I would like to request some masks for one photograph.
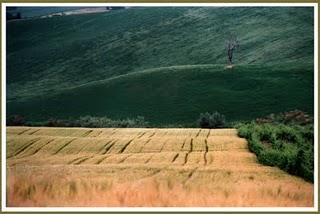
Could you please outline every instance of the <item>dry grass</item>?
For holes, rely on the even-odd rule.
[[[306,182],[300,178],[289,175],[277,168],[263,166],[257,163],[256,156],[248,151],[246,140],[236,137],[236,131],[232,129],[218,130],[184,129],[101,129],[63,128],[45,128],[9,127],[7,131],[7,206],[200,206],[213,207],[226,206],[230,207],[239,206],[313,206],[313,184]]]

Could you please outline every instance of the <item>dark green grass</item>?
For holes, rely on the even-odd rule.
[[[274,8],[176,8],[133,8],[105,13],[26,20],[7,23],[7,116],[20,114],[30,121],[45,121],[50,118],[65,119],[72,119],[87,115],[110,118],[115,120],[143,116],[152,126],[183,125],[193,126],[201,112],[219,112],[226,116],[227,122],[242,120],[250,120],[267,114],[299,109],[313,115],[313,8],[284,7]],[[225,46],[225,42],[230,34],[235,34],[240,42],[240,49],[236,50],[234,57],[235,69],[224,69],[227,61]]]
[[[133,118],[137,116],[144,116],[151,125],[186,124],[194,124],[199,117],[199,112],[210,112],[217,111],[226,116],[226,121],[248,120],[272,113],[284,112],[296,108],[313,115],[313,69],[312,65],[281,64],[268,66],[258,65],[239,65],[230,70],[221,65],[183,66],[154,69],[128,74],[105,80],[68,89],[61,93],[51,92],[44,96],[40,96],[20,102],[7,102],[7,109],[8,115],[18,114],[25,116],[27,120],[43,121],[52,117],[60,119],[71,118],[88,115],[95,116],[105,116],[115,119]]]
[[[296,125],[272,124],[266,124],[260,125],[253,123],[249,124],[242,124],[238,125],[238,132],[240,137],[245,137],[248,141],[250,150],[256,154],[259,161],[264,164],[272,166],[276,166],[292,174],[300,176],[309,181],[313,182],[314,170],[314,155],[313,126],[311,125],[304,126]]]
[[[234,59],[236,64],[248,64],[275,65],[285,62],[292,62],[297,64],[313,63],[313,8],[283,7],[269,8],[185,8],[181,7],[169,8],[143,8],[139,7],[99,14],[92,14],[20,21],[7,23],[7,100],[14,100],[27,99],[36,95],[49,95],[54,91],[62,91],[66,88],[141,70],[180,65],[226,64],[225,42],[230,34],[235,34],[240,42],[240,49],[236,51]]]

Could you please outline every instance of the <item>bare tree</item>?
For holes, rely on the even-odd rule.
[[[232,65],[233,55],[234,51],[239,48],[239,42],[235,36],[233,36],[229,38],[226,43],[227,54],[228,56],[229,64]]]

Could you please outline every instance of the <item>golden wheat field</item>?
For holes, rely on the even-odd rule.
[[[264,166],[258,163],[255,155],[249,151],[246,140],[238,137],[235,129],[176,129],[106,128],[102,129],[74,128],[53,128],[7,127],[7,206],[94,206],[113,207],[117,206],[126,207],[147,206],[168,207],[183,206],[204,207],[222,207],[293,206],[306,207],[313,206],[313,184],[307,182],[300,178],[288,174],[274,167]]]

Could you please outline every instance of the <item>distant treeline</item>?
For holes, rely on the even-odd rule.
[[[51,118],[46,121],[32,121],[21,115],[11,115],[6,118],[6,122],[7,126],[37,126],[60,127],[80,127],[97,128],[120,127],[126,128],[135,127],[144,128],[148,127],[169,128],[210,128],[208,129],[217,128],[225,128],[236,127],[240,123],[246,121],[228,122],[226,121],[226,117],[222,114],[216,111],[213,113],[200,113],[199,118],[192,123],[181,123],[161,125],[155,124],[151,122],[146,121],[143,116],[137,116],[136,118],[114,119],[109,118],[105,116],[100,117],[96,116],[82,116],[77,119],[63,119]],[[306,125],[313,124],[313,118],[307,114],[302,111],[298,110],[294,110],[286,112],[277,114],[271,114],[265,117],[257,118],[254,122],[258,124],[264,124],[268,123],[271,124],[302,125]]]
[[[135,118],[131,118],[114,120],[107,117],[102,117],[84,116],[77,119],[61,119],[51,118],[47,121],[37,122],[28,121],[22,116],[18,115],[14,115],[7,118],[7,126],[36,126],[59,127],[76,127],[99,128],[107,128],[111,127],[124,128],[135,128],[148,127],[149,122],[145,121],[144,117],[138,116]]]

